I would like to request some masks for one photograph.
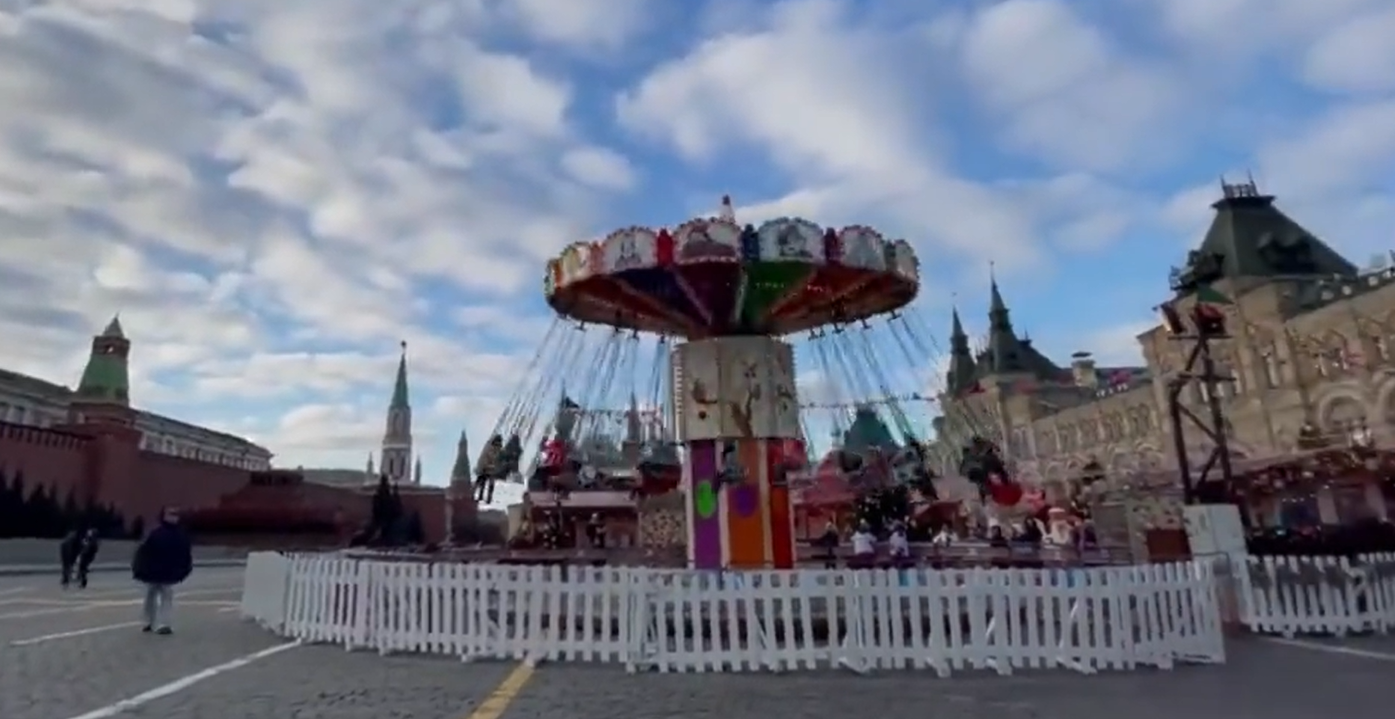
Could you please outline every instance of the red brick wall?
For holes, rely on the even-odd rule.
[[[96,468],[89,465],[91,440],[82,436],[57,430],[43,429],[0,422],[0,467],[6,481],[12,480],[17,470],[23,472],[27,493],[41,484],[62,501],[70,488],[80,488]]]
[[[130,523],[139,515],[149,527],[161,507],[173,505],[189,509],[215,507],[225,497],[249,485],[250,471],[137,449],[136,438],[131,432],[88,437],[81,431],[49,430],[0,422],[0,468],[8,481],[18,469],[24,472],[27,492],[41,483],[61,501],[70,488],[91,492],[97,502],[114,505]],[[302,482],[285,494],[286,500],[339,511],[347,524],[357,529],[370,518],[372,487],[344,488]],[[444,491],[434,488],[426,490],[406,489],[401,494],[405,510],[419,512],[428,541],[437,542],[446,538]],[[453,493],[455,521],[473,516],[477,509],[467,489]]]
[[[104,479],[103,496],[116,503],[129,520],[138,515],[144,517],[148,527],[163,506],[172,506],[193,509],[216,506],[222,497],[246,486],[251,473],[243,469],[140,450],[130,457],[123,456],[119,449],[111,448],[117,450],[108,456],[109,473]]]

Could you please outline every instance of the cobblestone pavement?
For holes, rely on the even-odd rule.
[[[477,719],[497,719],[501,701],[484,702],[517,666],[498,662],[467,664],[435,657],[385,657],[324,646],[296,647],[237,666],[228,664],[283,643],[225,610],[236,597],[241,570],[207,570],[195,576],[180,599],[174,637],[140,635],[135,625],[137,590],[117,578],[98,578],[86,592],[59,592],[46,577],[0,578],[0,716],[4,719],[248,719],[468,719],[485,703]],[[627,675],[619,667],[553,664],[541,666],[503,709],[502,719],[609,719],[629,713],[645,719],[680,717],[843,719],[873,713],[880,719],[973,719],[1174,719],[1179,716],[1273,719],[1309,719],[1339,713],[1346,719],[1384,719],[1391,716],[1395,639],[1353,638],[1289,644],[1260,639],[1231,642],[1227,665],[1083,677],[1063,672],[1023,672],[1011,677],[968,672],[943,681],[923,673],[899,672],[857,676],[842,672],[794,673],[783,675]]]

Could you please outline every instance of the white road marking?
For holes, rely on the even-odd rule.
[[[11,619],[21,619],[39,616],[94,610],[100,605],[84,604],[66,607],[35,610],[29,611],[0,614],[0,620]]]
[[[24,593],[30,591],[31,587],[15,587],[17,588],[0,589],[0,596],[4,596]]]
[[[1306,640],[1274,637],[1266,637],[1266,640],[1276,644],[1315,651],[1358,657],[1380,661],[1395,662],[1395,652],[1385,652],[1338,645],[1328,644]]]
[[[119,629],[139,626],[140,622],[133,621],[50,634],[26,639],[12,641],[9,645],[17,647],[33,645],[51,641],[71,638]]]
[[[217,666],[211,667],[140,694],[92,711],[72,717],[70,719],[107,719],[161,698],[175,694],[209,678],[237,669],[259,660],[301,646],[300,640],[271,647]]]
[[[135,586],[127,589],[102,590],[94,592],[82,592],[81,596],[91,599],[122,599],[143,597],[144,587]],[[176,589],[176,596],[192,596],[241,593],[242,586],[223,588],[193,588],[185,590]]]

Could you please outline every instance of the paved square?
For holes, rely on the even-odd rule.
[[[238,661],[285,643],[236,615],[241,570],[198,571],[177,598],[176,635],[162,638],[138,632],[139,590],[124,577],[101,576],[86,591],[60,591],[51,577],[0,577],[0,717],[7,719],[386,719],[469,719],[516,667],[506,662],[463,663],[451,658],[379,655],[328,646],[300,646],[242,664]],[[1119,719],[1175,719],[1179,716],[1273,719],[1306,719],[1339,713],[1346,719],[1384,719],[1392,715],[1389,677],[1395,676],[1395,637],[1278,641],[1254,638],[1229,643],[1227,665],[1082,676],[1064,672],[1023,672],[1011,677],[968,672],[943,681],[922,671],[855,676],[845,672],[767,674],[627,674],[615,665],[543,664],[515,694],[488,703],[503,712],[487,719],[614,719],[619,716],[743,719],[842,719],[870,715],[882,719]]]

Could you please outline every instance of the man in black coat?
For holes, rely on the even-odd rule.
[[[82,531],[75,529],[66,534],[60,543],[61,585],[65,589],[70,585],[73,569],[79,555],[82,539]]]
[[[173,602],[173,589],[191,574],[193,565],[191,541],[178,524],[179,516],[176,508],[165,508],[161,513],[158,525],[152,530],[137,548],[132,567],[134,580],[145,584],[146,592],[143,607],[143,631],[167,635],[173,633],[169,623]]]
[[[83,535],[77,558],[77,579],[80,588],[86,588],[88,584],[88,577],[90,569],[98,553],[100,546],[100,539],[96,530],[89,528]]]

